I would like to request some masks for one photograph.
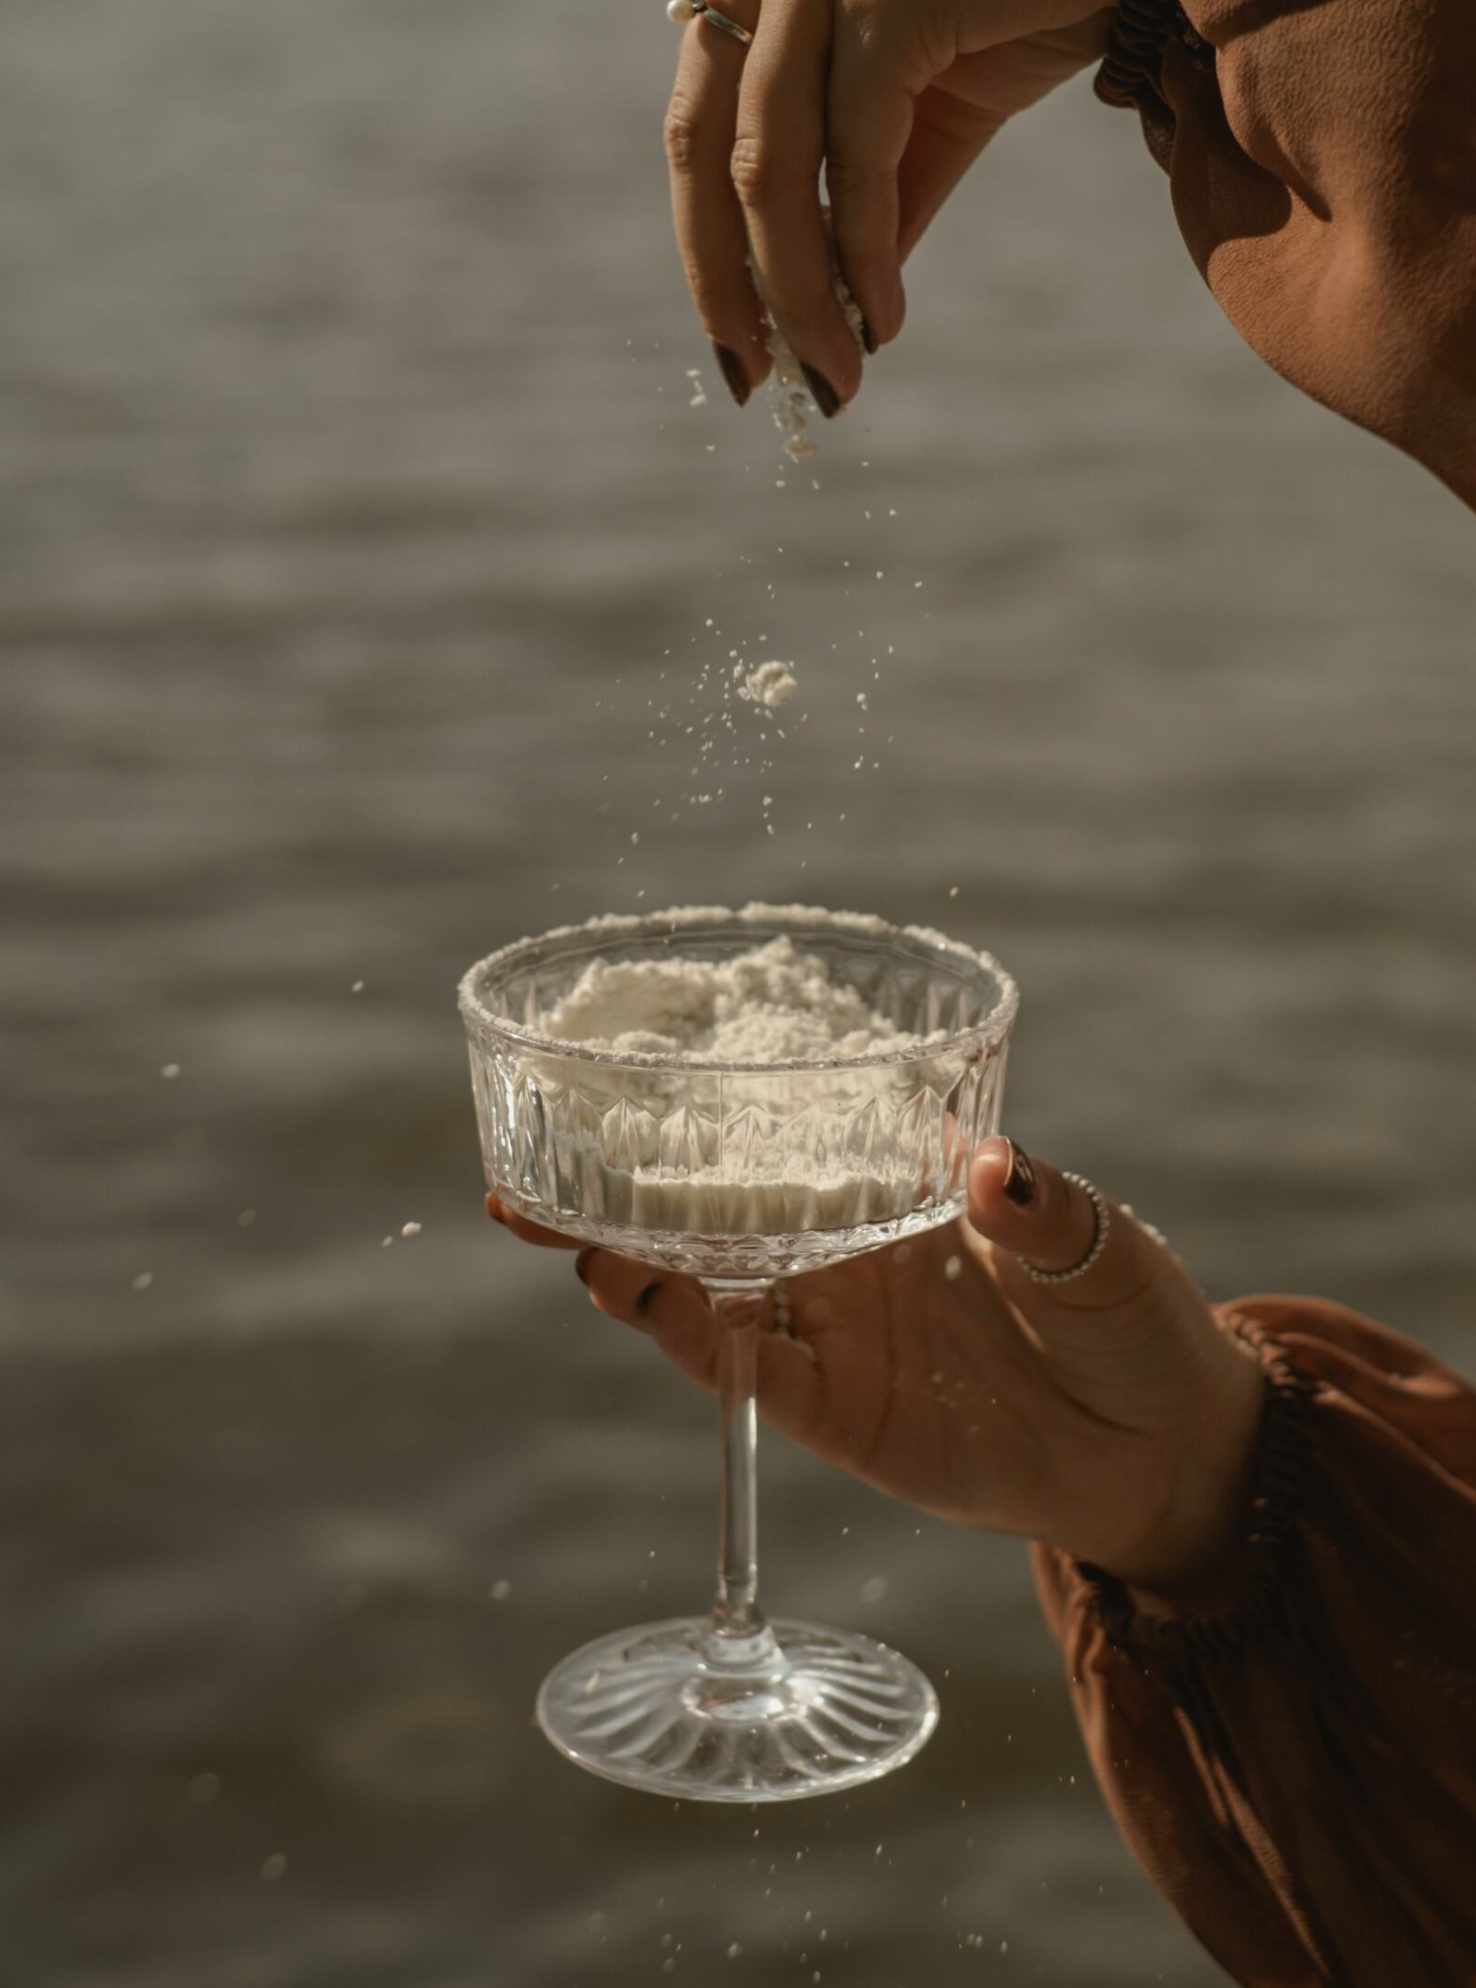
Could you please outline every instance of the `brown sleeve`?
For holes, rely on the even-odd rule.
[[[1455,1988],[1476,1982],[1476,1392],[1420,1348],[1330,1302],[1265,1297],[1229,1306],[1221,1316],[1259,1348],[1268,1385],[1257,1457],[1254,1528],[1236,1598],[1223,1614],[1195,1617],[1140,1613],[1122,1584],[1049,1548],[1035,1548],[1037,1577],[1049,1621],[1064,1649],[1079,1722],[1109,1806],[1140,1862],[1193,1932],[1238,1982],[1257,1988]]]
[[[1409,452],[1476,508],[1476,4],[1471,0],[1183,0],[1120,0],[1097,94],[1140,111],[1151,152],[1169,173],[1176,216],[1191,253],[1220,305],[1252,347],[1287,379],[1326,405]]]

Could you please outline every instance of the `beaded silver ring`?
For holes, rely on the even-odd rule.
[[[1093,1267],[1103,1253],[1110,1233],[1110,1211],[1104,1198],[1095,1185],[1080,1175],[1067,1172],[1062,1177],[1078,1186],[1088,1196],[1093,1206],[1096,1226],[1093,1241],[1086,1255],[1075,1265],[1065,1270],[1053,1271],[1038,1269],[1021,1258],[1020,1267],[1031,1281],[1047,1285],[1059,1285],[1080,1277]]]

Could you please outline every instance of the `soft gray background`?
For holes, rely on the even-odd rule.
[[[999,951],[1025,988],[1008,1119],[1027,1144],[1096,1175],[1164,1225],[1216,1295],[1269,1286],[1334,1293],[1472,1363],[1476,620],[1469,517],[1422,472],[1298,398],[1243,351],[1199,288],[1133,124],[1074,87],[1003,138],[912,269],[912,323],[808,474],[784,479],[764,407],[733,412],[686,310],[666,225],[657,122],[674,46],[658,10],[458,0],[56,0],[0,10],[0,387],[3,391],[0,791],[4,1030],[0,1901],[6,1982],[31,1988],[617,1988],[666,1981],[912,1988],[1017,1980],[1080,1988],[1221,1980],[1136,1874],[1090,1785],[1018,1547],[927,1524],[771,1443],[765,1494],[770,1595],[899,1641],[942,1685],[944,1726],[917,1766],[859,1796],[759,1815],[669,1807],[578,1775],[528,1725],[539,1675],[586,1634],[702,1602],[712,1523],[709,1406],[584,1305],[564,1263],[518,1250],[484,1223],[453,981],[474,954],[564,916],[671,900],[793,896],[942,923]],[[802,669],[804,722],[706,808],[681,808],[704,710],[697,672],[761,633]]]

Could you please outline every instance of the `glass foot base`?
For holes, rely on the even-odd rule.
[[[878,1778],[909,1761],[929,1739],[939,1717],[936,1695],[925,1676],[903,1656],[867,1637],[781,1620],[751,1639],[718,1638],[705,1620],[674,1620],[608,1635],[579,1649],[556,1667],[542,1685],[537,1708],[543,1731],[570,1760],[607,1779],[681,1799],[747,1802],[783,1800],[830,1793]]]

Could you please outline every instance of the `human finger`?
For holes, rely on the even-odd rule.
[[[998,1136],[982,1144],[969,1174],[969,1220],[995,1246],[994,1267],[1009,1298],[1033,1321],[1043,1311],[1130,1313],[1165,1276],[1177,1284],[1182,1274],[1164,1246],[1122,1208],[1103,1197],[1102,1215],[1087,1190],[1052,1166],[1031,1158],[1012,1140]],[[1092,1262],[1068,1282],[1040,1284],[1029,1276],[1026,1266],[1052,1275],[1084,1265],[1102,1243]],[[1102,1217],[1106,1220],[1106,1242],[1100,1242]]]
[[[819,175],[825,154],[826,79],[830,32],[829,0],[767,0],[744,65],[730,165],[765,303],[799,362],[819,408],[829,418],[856,394],[862,377],[860,350],[835,294],[830,241],[820,200]]]
[[[738,93],[747,49],[728,32],[698,18],[687,27],[664,126],[675,231],[690,291],[731,393],[741,406],[770,370],[762,310],[748,264],[748,243],[743,214],[729,170],[736,125]],[[722,11],[750,31],[758,22],[758,0],[733,0]]]
[[[488,1193],[485,1200],[486,1211],[490,1217],[519,1239],[535,1246],[575,1251],[581,1247],[580,1241],[541,1225],[534,1223],[500,1200],[495,1193]]]
[[[698,1281],[602,1249],[584,1251],[574,1265],[596,1308],[642,1331],[684,1372],[710,1390],[716,1387],[720,1328],[707,1295]],[[784,1433],[804,1441],[819,1389],[813,1355],[797,1340],[767,1328],[760,1333],[756,1350],[757,1399],[765,1419]]]
[[[576,1261],[575,1268],[597,1309],[644,1332],[677,1367],[706,1387],[716,1385],[716,1328],[711,1308],[698,1282],[603,1249],[586,1249]]]
[[[826,185],[837,252],[846,284],[859,306],[869,333],[869,350],[898,336],[905,309],[899,257],[900,211],[898,168],[907,152],[914,119],[914,103],[896,35],[885,31],[890,17],[843,6],[837,10],[830,60],[827,108]]]
[[[897,257],[904,264],[926,230],[1001,125],[1002,120],[985,117],[969,106],[929,92],[919,101],[905,151],[897,170]]]

